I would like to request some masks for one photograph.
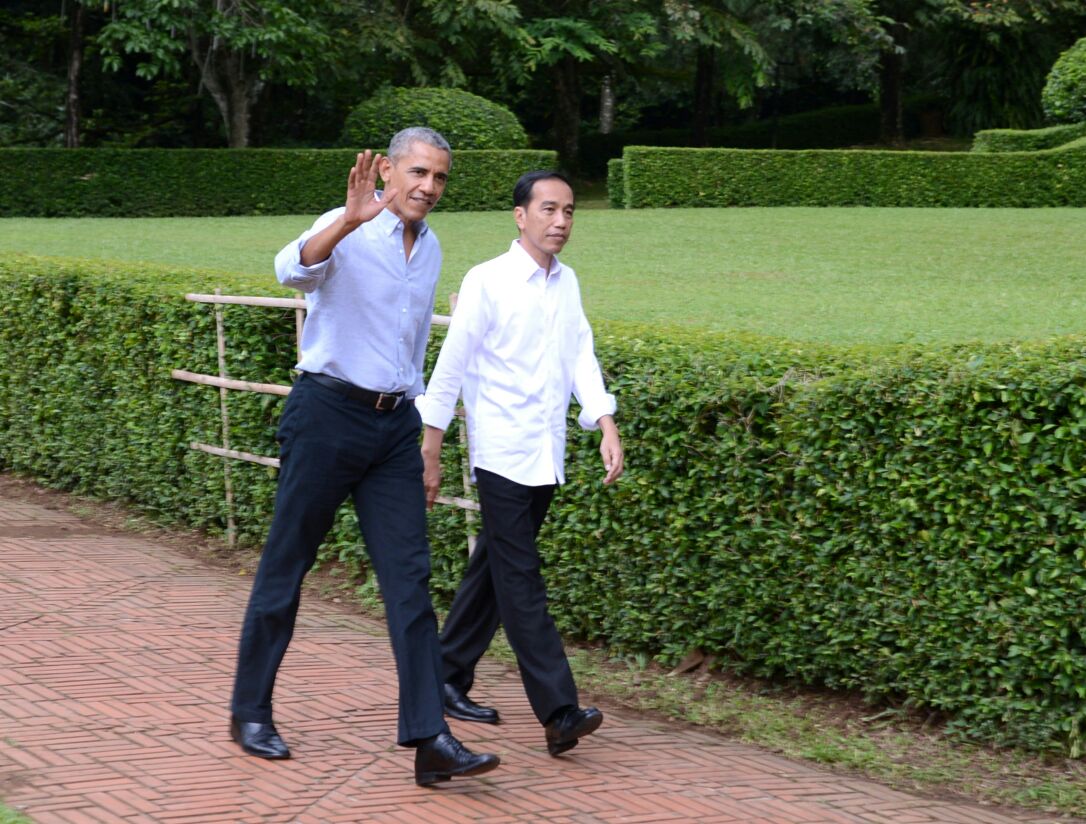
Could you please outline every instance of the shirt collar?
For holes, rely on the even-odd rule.
[[[550,271],[546,272],[524,248],[518,240],[513,240],[510,249],[510,253],[514,258],[514,265],[526,281],[538,273],[546,277],[552,275],[556,276],[560,275],[562,265],[555,254],[552,258]]]
[[[403,221],[394,213],[389,209],[385,207],[373,220],[374,225],[378,228],[385,234],[391,236],[399,228],[403,225]],[[429,231],[429,227],[425,220],[420,220],[416,225],[416,237],[421,237]],[[382,200],[384,195],[383,190],[375,190],[375,196],[377,200]]]

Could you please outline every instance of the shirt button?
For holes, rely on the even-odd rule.
[[[402,314],[407,312],[407,308],[405,307],[401,309]]]

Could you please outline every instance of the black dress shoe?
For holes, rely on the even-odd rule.
[[[556,756],[571,749],[576,746],[580,738],[590,734],[599,728],[603,720],[603,714],[595,707],[581,708],[573,707],[550,721],[544,728],[549,755]]]
[[[267,759],[290,759],[290,751],[275,729],[274,724],[242,721],[232,716],[230,724],[230,736],[248,754]]]
[[[500,764],[499,756],[491,754],[475,754],[462,745],[451,733],[441,733],[416,747],[415,762],[415,780],[419,787],[450,780],[454,776],[475,776],[492,770]]]
[[[498,712],[492,708],[482,706],[473,702],[462,692],[447,682],[444,686],[444,700],[445,714],[450,717],[465,721],[492,724],[500,723]]]

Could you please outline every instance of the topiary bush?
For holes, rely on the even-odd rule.
[[[462,90],[449,88],[420,88],[386,87],[351,110],[345,122],[342,138],[344,145],[360,148],[383,149],[396,131],[412,126],[427,126],[440,132],[449,142],[454,151],[465,149],[522,149],[528,147],[528,136],[513,113],[503,106]]]
[[[1066,51],[1062,53],[1053,66],[1042,92],[1042,106],[1047,117],[1056,123],[1073,123],[1086,120],[1086,38],[1082,38]]]

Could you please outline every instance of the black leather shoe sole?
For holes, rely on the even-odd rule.
[[[548,742],[547,746],[548,752],[551,756],[557,756],[572,749],[577,746],[579,740],[575,738],[575,739],[561,743],[554,743]]]
[[[449,704],[445,704],[444,711],[446,716],[463,721],[496,725],[500,724],[500,718],[496,710],[490,713],[476,714],[463,711]]]
[[[548,735],[547,746],[548,752],[552,757],[568,751],[576,746],[579,739],[592,733],[600,727],[603,721],[603,714],[597,711],[585,715],[579,723],[567,730],[563,730],[561,736],[552,739]]]
[[[437,783],[448,781],[453,777],[466,777],[480,775],[493,770],[499,766],[501,759],[497,756],[491,756],[480,763],[459,769],[447,771],[426,771],[416,772],[416,784],[420,786],[427,786]]]
[[[242,723],[232,718],[230,726],[230,734],[232,739],[246,754],[270,760],[284,760],[290,758],[290,753],[284,742],[273,729],[274,740],[261,743],[249,740],[243,731]]]

